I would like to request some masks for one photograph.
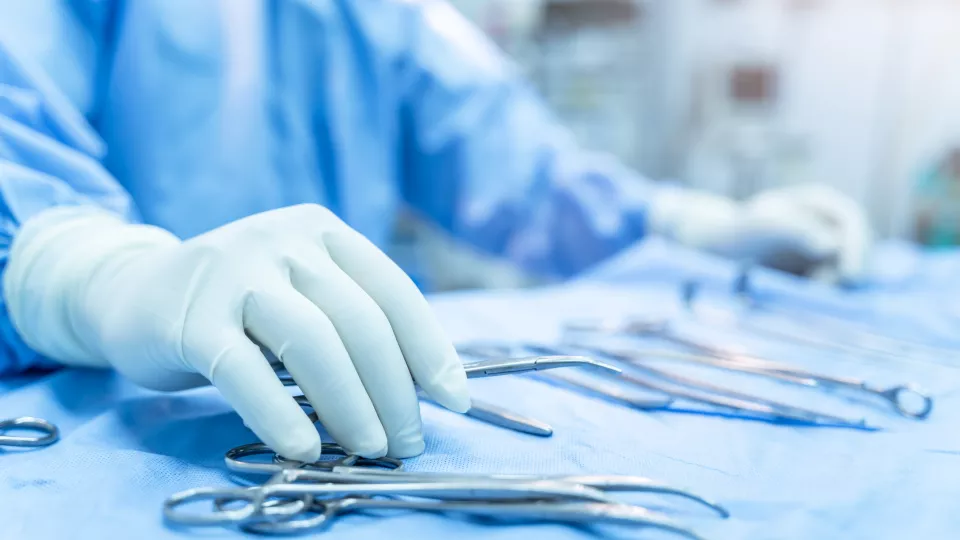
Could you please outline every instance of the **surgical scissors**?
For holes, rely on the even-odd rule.
[[[398,483],[448,481],[448,482],[489,480],[521,483],[535,481],[550,481],[587,486],[605,492],[643,492],[673,495],[697,502],[713,510],[723,517],[729,517],[729,512],[718,504],[685,490],[639,476],[611,475],[507,475],[503,474],[473,475],[457,473],[409,472],[402,471],[402,462],[389,458],[369,459],[346,455],[340,447],[331,443],[323,443],[324,455],[328,453],[347,457],[331,461],[322,461],[306,465],[284,459],[278,456],[261,443],[240,446],[228,452],[225,458],[228,468],[234,471],[250,474],[272,474],[270,483],[290,483],[302,480],[320,481],[335,483]],[[243,462],[241,458],[255,455],[273,455],[273,464]]]
[[[51,445],[59,440],[59,430],[56,425],[42,419],[31,417],[20,417],[16,418],[0,421],[0,446],[17,447],[43,447]],[[31,430],[40,432],[42,435],[33,437],[8,435],[2,434],[13,429],[22,430]]]
[[[493,482],[473,485],[468,488],[464,485],[410,484],[398,490],[396,485],[344,486],[308,486],[284,484],[270,484],[254,489],[232,489],[198,488],[179,493],[165,501],[164,514],[166,521],[178,524],[199,526],[239,524],[245,531],[262,534],[285,534],[326,529],[337,517],[354,510],[406,510],[442,513],[461,513],[499,519],[518,519],[572,523],[607,523],[658,528],[694,540],[703,540],[700,536],[662,514],[637,506],[587,498],[578,500],[589,488],[542,483],[532,488],[530,483],[513,486]],[[180,505],[212,498],[218,511],[208,514],[189,513],[177,510]],[[285,516],[264,511],[277,503],[294,506],[298,510]],[[371,495],[437,497],[441,500],[395,499],[372,499]],[[303,499],[295,499],[296,505],[270,497],[287,496],[295,490],[297,494],[311,492]],[[325,494],[334,493],[343,495],[333,498],[315,498],[316,493]],[[245,502],[240,508],[232,509],[226,507],[235,502]],[[545,495],[544,499],[530,498],[538,493]],[[563,497],[572,493],[574,500]]]
[[[183,525],[204,526],[232,524],[243,521],[262,513],[262,505],[269,500],[296,500],[300,498],[311,503],[319,498],[339,495],[344,496],[399,496],[440,499],[502,501],[540,499],[600,502],[613,502],[600,491],[579,485],[556,482],[529,482],[521,484],[487,481],[459,482],[396,483],[268,483],[255,488],[193,488],[172,495],[164,503],[164,517],[171,522]],[[215,503],[215,511],[206,513],[189,512],[178,510],[184,504],[209,499]],[[249,503],[240,509],[224,508],[228,504],[237,501],[245,501]],[[284,514],[271,513],[275,516]]]
[[[928,417],[933,407],[933,398],[911,383],[887,388],[878,388],[860,379],[824,375],[796,368],[785,364],[698,342],[675,332],[666,319],[656,319],[637,317],[627,317],[619,320],[574,321],[567,324],[565,329],[572,333],[595,333],[639,338],[658,337],[703,354],[704,356],[687,355],[657,351],[646,353],[639,351],[626,355],[633,358],[637,354],[696,362],[731,371],[753,374],[811,388],[839,388],[863,393],[886,401],[901,416],[921,420]],[[919,402],[918,408],[910,405],[914,402]]]
[[[288,533],[321,528],[348,511],[363,509],[388,509],[470,514],[494,518],[554,521],[572,523],[609,523],[655,527],[694,539],[701,538],[663,514],[642,507],[623,504],[610,498],[607,493],[620,492],[658,493],[678,496],[701,503],[725,517],[729,515],[724,508],[692,493],[641,477],[609,475],[488,475],[402,471],[403,462],[390,458],[368,459],[349,454],[336,444],[323,443],[322,455],[333,459],[304,463],[283,459],[260,442],[234,448],[226,453],[225,461],[229,470],[256,475],[271,475],[265,483],[244,488],[196,488],[174,494],[164,504],[164,518],[171,524],[200,526],[233,525],[254,533]],[[192,511],[184,505],[211,500],[214,510],[205,512]],[[266,456],[267,462],[247,460]],[[390,499],[372,499],[381,495]]]
[[[386,457],[371,459],[348,454],[336,443],[323,443],[322,450],[324,457],[336,456],[338,458],[306,464],[282,458],[261,442],[236,447],[225,454],[225,462],[228,469],[245,474],[270,475],[269,483],[289,483],[304,480],[338,483],[400,483],[444,481],[450,482],[487,480],[518,483],[537,481],[549,481],[581,485],[605,492],[643,492],[673,495],[697,502],[713,510],[723,517],[729,517],[729,512],[721,506],[691,492],[639,476],[611,475],[507,475],[503,474],[473,475],[457,473],[403,472],[403,461]],[[269,456],[269,463],[247,461],[243,459],[257,456]]]
[[[726,509],[690,494],[640,477],[592,476],[484,476],[437,473],[378,473],[371,471],[358,472],[354,467],[343,467],[341,472],[288,469],[282,471],[258,488],[225,490],[205,488],[185,491],[171,497],[164,507],[165,518],[172,522],[187,525],[220,525],[238,523],[248,531],[262,533],[292,532],[321,527],[342,511],[329,507],[351,499],[370,501],[369,496],[382,495],[442,499],[438,501],[393,500],[382,504],[358,505],[368,509],[399,509],[444,512],[464,512],[492,517],[537,519],[570,522],[601,522],[653,526],[695,538],[694,534],[663,515],[644,508],[616,503],[590,484],[602,486],[607,491],[638,491],[676,494],[702,503],[726,517]],[[179,505],[205,499],[213,499],[216,512],[201,514],[177,511]],[[239,510],[229,508],[235,502],[246,502]],[[317,517],[298,517],[313,512]],[[331,500],[324,496],[341,495]]]

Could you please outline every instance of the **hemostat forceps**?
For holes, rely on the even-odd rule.
[[[621,361],[636,370],[643,372],[667,383],[666,385],[626,372],[619,377],[625,381],[644,388],[665,393],[674,397],[705,404],[795,422],[825,424],[862,429],[868,427],[865,419],[852,419],[829,414],[742,392],[652,367],[644,363],[647,357],[677,358],[671,355],[655,352],[648,354],[632,350],[612,349],[594,345],[577,343],[570,346]],[[724,367],[729,370],[742,371],[732,367]]]
[[[861,379],[830,376],[807,371],[784,364],[701,343],[676,333],[665,319],[627,318],[618,320],[581,321],[568,323],[566,328],[569,332],[617,335],[632,337],[656,337],[664,339],[702,354],[704,356],[678,354],[664,351],[649,352],[633,351],[628,356],[634,355],[669,358],[708,365],[722,369],[761,376],[805,387],[829,389],[843,389],[866,394],[887,401],[898,414],[909,418],[924,419],[932,412],[933,398],[919,390],[915,385],[908,384],[887,388],[878,388]]]
[[[711,509],[724,518],[729,517],[729,512],[723,507],[691,492],[643,477],[615,475],[529,475],[492,474],[488,475],[475,474],[406,472],[377,471],[366,468],[357,468],[340,466],[333,469],[329,476],[339,475],[353,482],[362,482],[367,479],[372,482],[420,482],[480,480],[485,479],[497,481],[518,483],[547,481],[581,485],[596,489],[606,493],[619,492],[654,493],[677,496],[696,502]]]
[[[164,516],[168,522],[193,526],[235,525],[249,532],[268,534],[311,530],[318,532],[337,517],[352,510],[387,509],[469,514],[501,519],[577,523],[610,523],[658,528],[694,539],[701,538],[663,513],[615,501],[610,494],[617,492],[659,493],[679,496],[702,504],[724,517],[729,515],[725,509],[694,494],[643,477],[612,475],[489,475],[421,472],[410,473],[402,471],[402,462],[389,458],[367,459],[349,455],[333,443],[323,443],[324,457],[333,456],[333,460],[322,459],[312,464],[283,460],[261,443],[239,446],[228,452],[225,458],[229,469],[247,474],[272,475],[265,483],[243,488],[202,488],[186,490],[170,497],[164,504]],[[214,503],[210,511],[197,511],[185,506],[206,501]]]

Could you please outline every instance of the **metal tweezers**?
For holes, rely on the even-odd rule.
[[[464,364],[464,369],[468,379],[482,378],[495,376],[547,370],[568,367],[592,367],[612,373],[620,373],[619,369],[611,365],[582,356],[555,355],[557,356],[537,356],[521,358],[497,358]],[[552,427],[544,422],[525,416],[488,402],[472,399],[471,408],[465,415],[483,422],[515,431],[543,437],[550,437],[553,433]],[[296,382],[282,364],[274,362],[273,367],[281,381],[285,386],[295,386]],[[296,401],[302,406],[309,409],[310,405],[305,396],[297,396]],[[314,411],[308,415],[314,423],[320,419]],[[431,399],[422,392],[417,392],[421,398],[432,403]]]

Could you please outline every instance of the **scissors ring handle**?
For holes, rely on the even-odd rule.
[[[403,461],[389,457],[373,458],[365,458],[348,453],[338,444],[326,442],[322,444],[321,460],[311,463],[305,463],[286,459],[280,456],[263,443],[254,443],[238,446],[228,451],[223,458],[228,469],[242,473],[263,474],[272,475],[284,470],[297,468],[330,471],[339,466],[348,466],[378,468],[397,471],[401,470],[403,466]],[[265,456],[268,461],[258,461],[249,459],[258,456]],[[327,460],[322,458],[333,456],[337,459]]]
[[[323,456],[340,456],[339,459],[326,460],[322,459],[312,463],[306,463],[289,460],[278,455],[274,456],[274,462],[281,465],[287,465],[287,468],[299,468],[310,470],[332,471],[339,466],[348,467],[377,468],[389,471],[400,471],[404,465],[401,460],[384,456],[379,458],[366,458],[353,454],[349,454],[340,447],[332,443],[323,443]]]
[[[890,401],[899,414],[906,417],[921,420],[926,419],[932,411],[933,405],[933,398],[922,392],[913,385],[901,385],[880,392],[881,395]],[[917,404],[917,398],[919,398],[919,406],[912,406]]]
[[[51,445],[59,440],[59,430],[54,424],[42,419],[31,417],[20,417],[18,418],[0,421],[0,446],[23,447],[43,447]],[[4,432],[14,429],[22,429],[38,431],[44,435],[31,437],[23,436],[3,435]]]
[[[242,524],[240,528],[247,532],[262,535],[280,535],[289,534],[311,530],[318,533],[321,528],[329,525],[337,515],[354,504],[355,498],[345,498],[320,501],[315,501],[308,507],[287,519],[277,520],[262,520],[248,521]]]
[[[288,496],[264,501],[260,502],[256,515],[273,518],[282,517],[293,517],[305,512],[313,505],[313,496],[308,494],[300,497],[292,497]],[[239,502],[244,502],[249,504],[250,500],[246,498],[239,498],[231,494],[230,496],[224,496],[215,498],[213,502],[214,506],[218,512],[227,512],[231,511],[231,506]],[[260,489],[258,485],[246,489],[253,491]]]
[[[183,525],[204,526],[225,525],[243,522],[255,515],[258,510],[258,499],[259,489],[217,488],[194,488],[177,493],[167,499],[164,503],[164,518],[169,522]],[[213,512],[206,513],[192,512],[179,508],[194,502],[206,500],[216,501],[224,498],[231,503],[241,501],[246,503],[242,507],[234,509],[222,509],[218,508]]]

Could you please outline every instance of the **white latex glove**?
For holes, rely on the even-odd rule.
[[[254,339],[282,360],[314,407],[327,431],[345,448],[361,455],[406,457],[421,453],[424,447],[414,379],[435,401],[462,413],[470,407],[464,369],[424,298],[406,275],[374,245],[321,206],[305,205],[272,211],[246,218],[185,242],[156,227],[127,224],[110,215],[83,208],[51,209],[28,221],[15,238],[3,283],[10,317],[27,344],[46,356],[74,365],[112,366],[139,384],[153,389],[178,390],[212,382],[248,425],[267,445],[288,458],[312,462],[320,456],[321,443],[317,430],[278,379]]]
[[[856,283],[865,277],[867,256],[873,240],[872,232],[864,212],[859,205],[835,189],[820,185],[799,185],[764,192],[741,204],[727,198],[700,192],[676,189],[665,189],[653,200],[649,224],[654,232],[672,238],[683,244],[742,261],[753,262],[801,274],[814,275],[834,281]]]

